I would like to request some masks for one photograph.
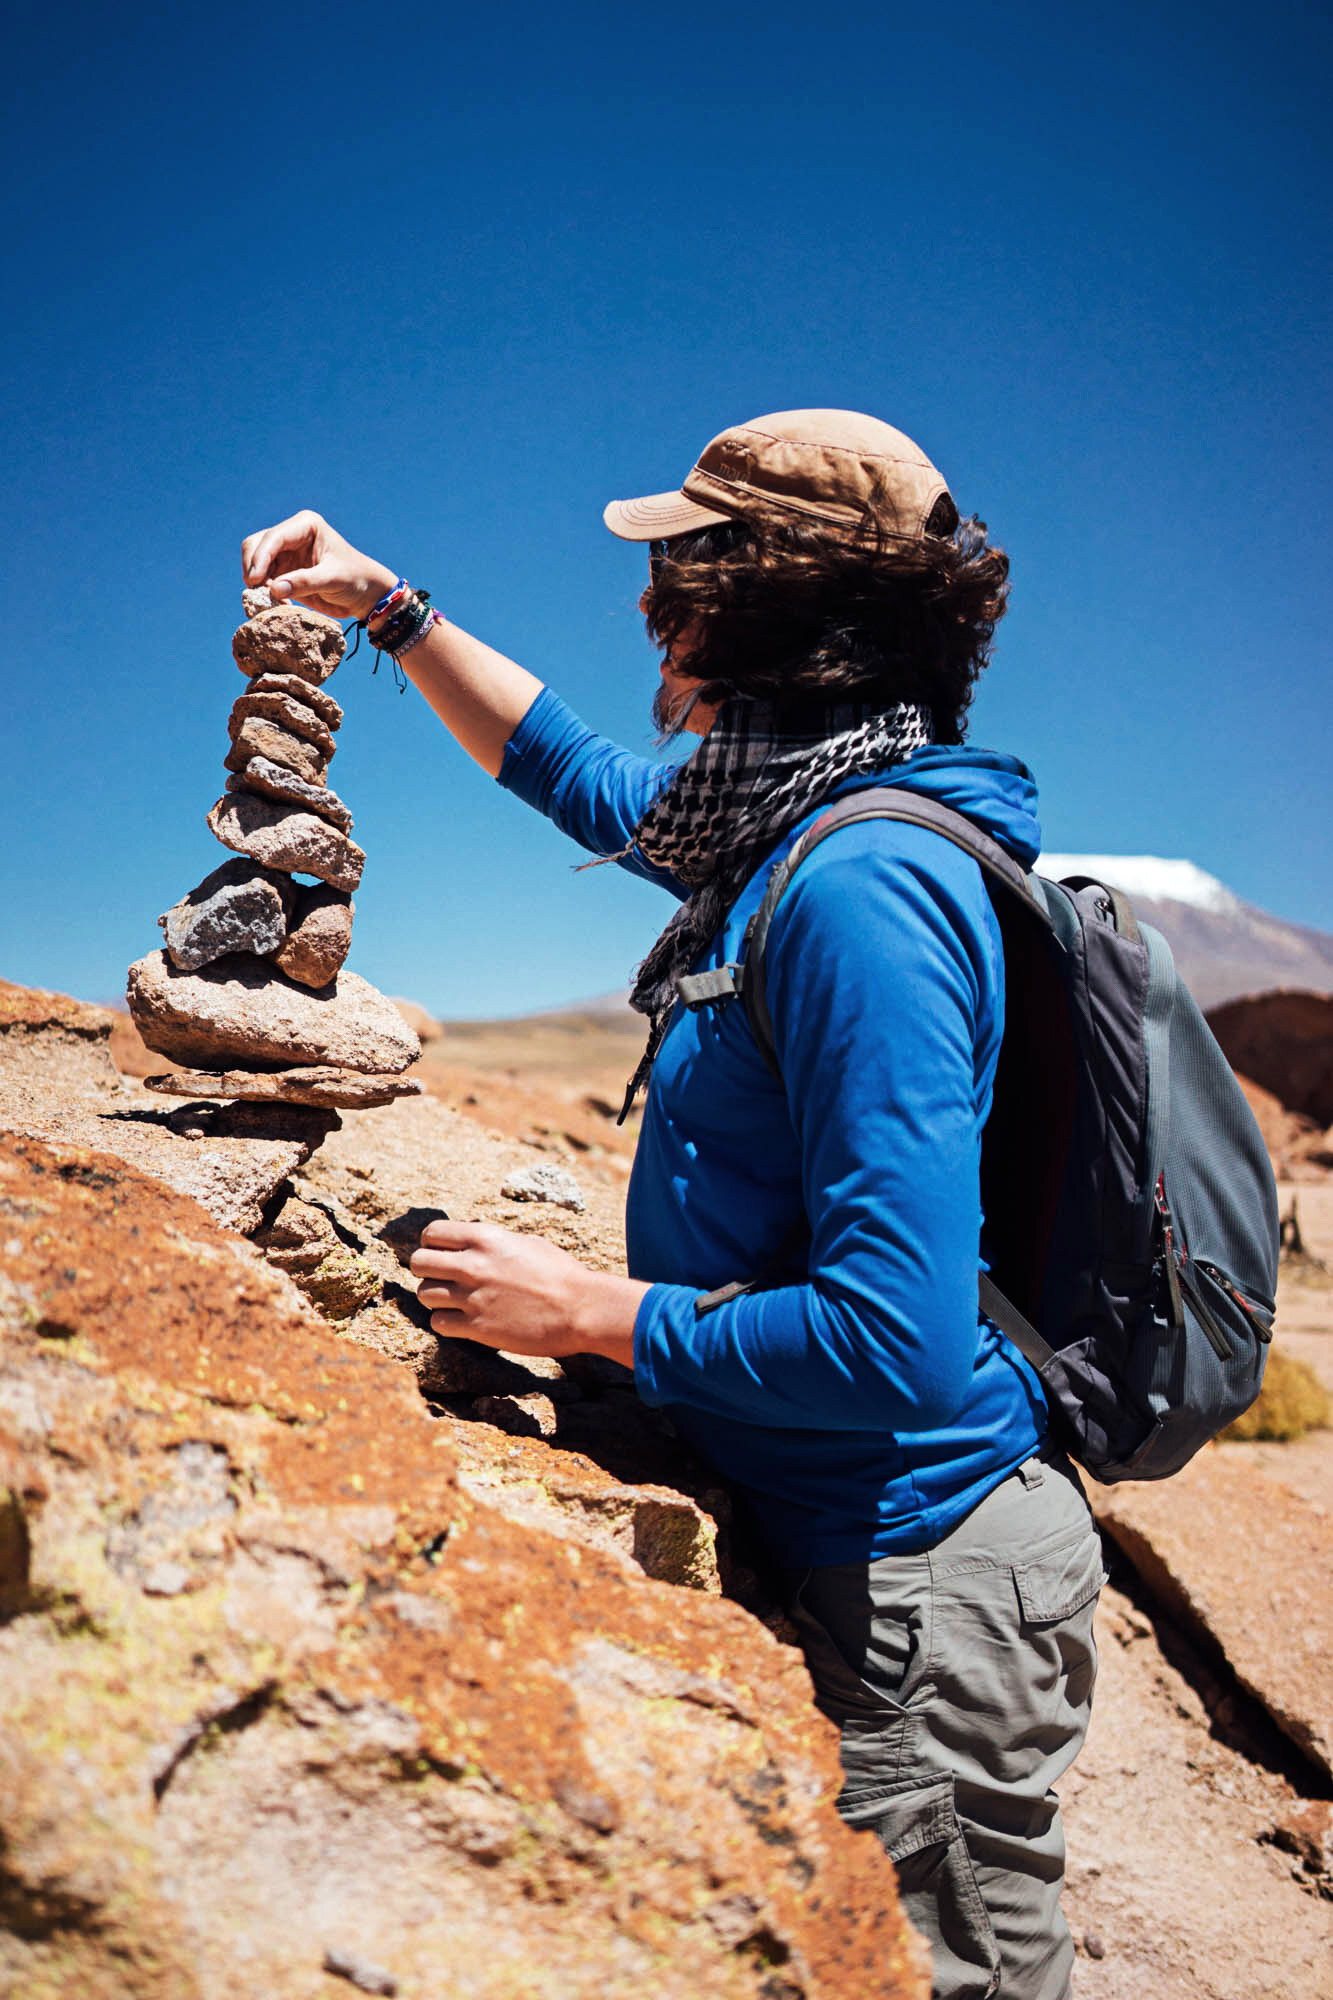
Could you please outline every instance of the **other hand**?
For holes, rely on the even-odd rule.
[[[241,547],[245,585],[252,588],[267,584],[275,604],[295,598],[324,614],[340,619],[365,617],[371,608],[397,581],[396,573],[358,552],[316,512],[304,510],[274,526],[246,537]]]
[[[594,1352],[633,1366],[633,1321],[647,1284],[591,1271],[568,1253],[541,1238],[511,1231],[494,1224],[441,1221],[429,1224],[410,1263],[420,1282],[417,1296],[431,1311],[431,1325],[436,1334],[468,1338],[508,1353],[559,1356]]]

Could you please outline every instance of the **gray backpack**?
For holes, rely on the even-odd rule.
[[[1257,1397],[1272,1329],[1278,1250],[1277,1194],[1268,1156],[1244,1095],[1157,932],[1138,923],[1121,892],[1081,877],[1056,884],[1028,874],[968,818],[899,787],[846,794],[818,819],[774,869],[736,965],[678,980],[681,999],[691,1009],[741,994],[757,1045],[781,1080],[765,987],[765,945],[776,906],[806,855],[840,826],[881,817],[927,826],[977,860],[990,890],[1003,937],[1006,980],[1005,1029],[982,1153],[982,1201],[991,1272],[979,1274],[980,1309],[1008,1336],[1040,1376],[1069,1451],[1101,1481],[1165,1478]],[[699,1313],[769,1277],[769,1273],[698,1301]]]

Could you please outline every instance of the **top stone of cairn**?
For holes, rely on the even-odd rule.
[[[248,619],[233,634],[232,651],[239,669],[251,678],[265,674],[291,674],[314,686],[320,686],[337,668],[345,651],[345,638],[338,621],[294,603],[266,604],[267,590],[244,592]]]

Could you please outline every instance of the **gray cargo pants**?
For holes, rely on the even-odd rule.
[[[822,1710],[841,1727],[845,1781],[837,1806],[849,1824],[875,1830],[895,1864],[905,1909],[932,1948],[935,2000],[1064,2000],[1071,1990],[1072,1942],[1059,1907],[1065,1848],[1053,1783],[1075,1758],[1087,1729],[1096,1661],[1091,1621],[1104,1572],[1099,1538],[1076,1475],[1062,1453],[1050,1450],[1007,1479],[940,1543],[923,1553],[789,1573],[789,1600]]]

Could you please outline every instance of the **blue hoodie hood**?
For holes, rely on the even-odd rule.
[[[1008,754],[961,746],[928,746],[885,773],[878,782],[899,786],[932,799],[971,819],[1026,869],[1031,869],[1041,850],[1041,831],[1037,816],[1037,788],[1028,767]],[[866,780],[860,777],[838,788],[840,792],[865,788]]]

